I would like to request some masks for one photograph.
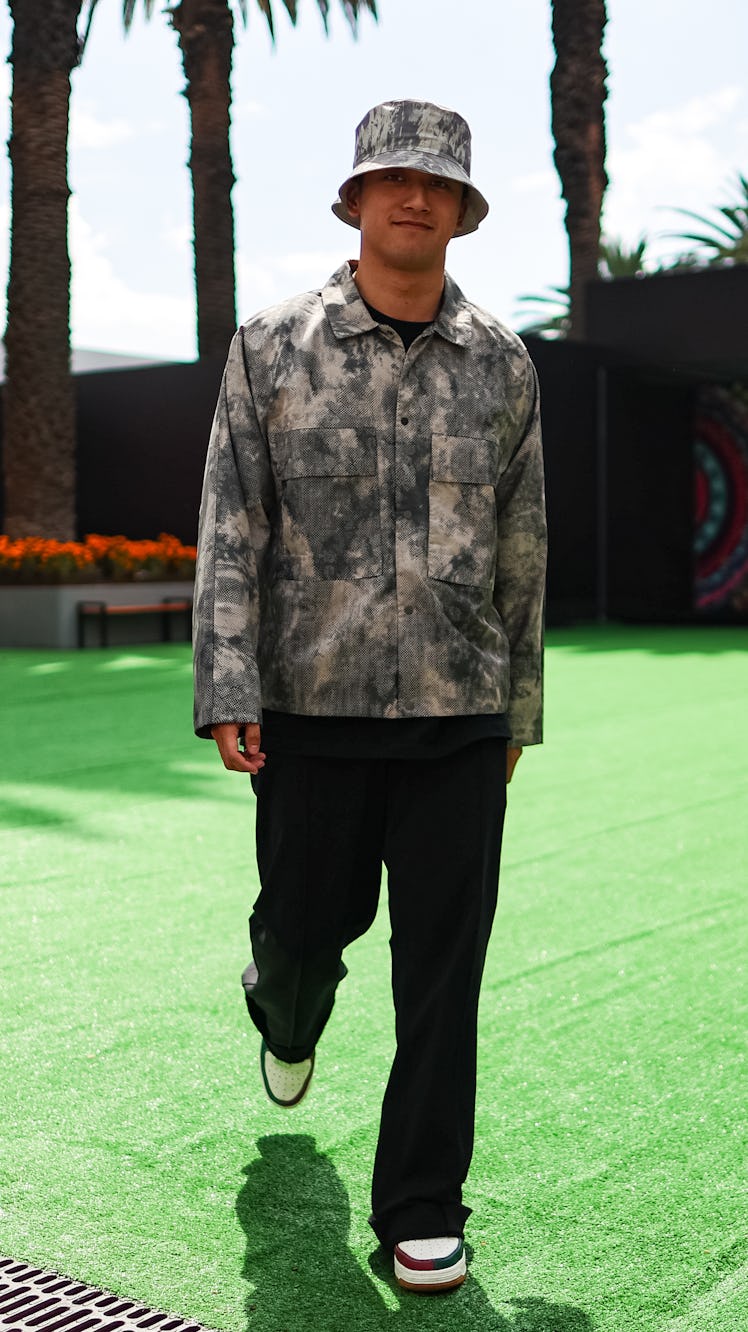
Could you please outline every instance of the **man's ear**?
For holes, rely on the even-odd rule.
[[[345,194],[345,201],[347,209],[351,216],[360,217],[360,206],[361,184],[360,180],[353,180],[347,187]]]

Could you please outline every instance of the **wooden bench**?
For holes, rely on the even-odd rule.
[[[86,600],[77,602],[78,648],[85,648],[85,625],[88,620],[93,620],[97,623],[99,631],[99,647],[107,647],[109,642],[108,625],[110,617],[157,614],[161,616],[162,642],[172,641],[171,629],[174,617],[180,615],[185,617],[186,635],[189,641],[191,624],[192,600],[185,598],[167,598],[155,603],[122,604],[110,603],[104,600]]]

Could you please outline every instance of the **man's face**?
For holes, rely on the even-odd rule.
[[[390,265],[408,271],[423,271],[443,265],[446,246],[464,217],[463,186],[459,182],[407,168],[388,168],[367,173],[352,183],[348,190],[347,201],[349,212],[360,219],[362,238],[362,257],[367,250]]]

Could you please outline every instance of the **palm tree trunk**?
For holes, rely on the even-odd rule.
[[[12,217],[4,401],[5,531],[12,536],[40,535],[47,538],[70,539],[75,536],[75,401],[70,369],[70,265],[67,241],[67,211],[68,207],[67,152],[70,75],[80,56],[76,27],[82,0],[9,0],[14,25],[11,56],[13,74],[10,155],[12,167]]]
[[[185,94],[189,102],[191,118],[191,155],[189,163],[193,186],[194,243],[198,346],[199,356],[225,356],[236,326],[234,255],[234,223],[231,196],[234,178],[229,141],[230,113],[230,80],[233,49],[233,20],[229,0],[183,0],[171,11],[171,21],[178,34],[186,80]]]
[[[585,290],[587,283],[598,276],[602,202],[607,184],[604,109],[607,69],[601,51],[607,17],[605,0],[552,0],[552,33],[557,58],[551,77],[552,128],[555,144],[554,159],[567,207],[565,222],[569,240],[570,262],[570,337],[580,339],[585,337]]]

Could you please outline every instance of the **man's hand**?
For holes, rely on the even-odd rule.
[[[260,751],[261,734],[259,724],[248,724],[228,723],[215,725],[211,729],[211,734],[217,745],[224,765],[228,770],[255,774],[264,766],[266,755]]]
[[[522,754],[522,747],[517,747],[507,746],[507,775],[506,777],[507,783],[511,782],[512,776],[517,763]]]

